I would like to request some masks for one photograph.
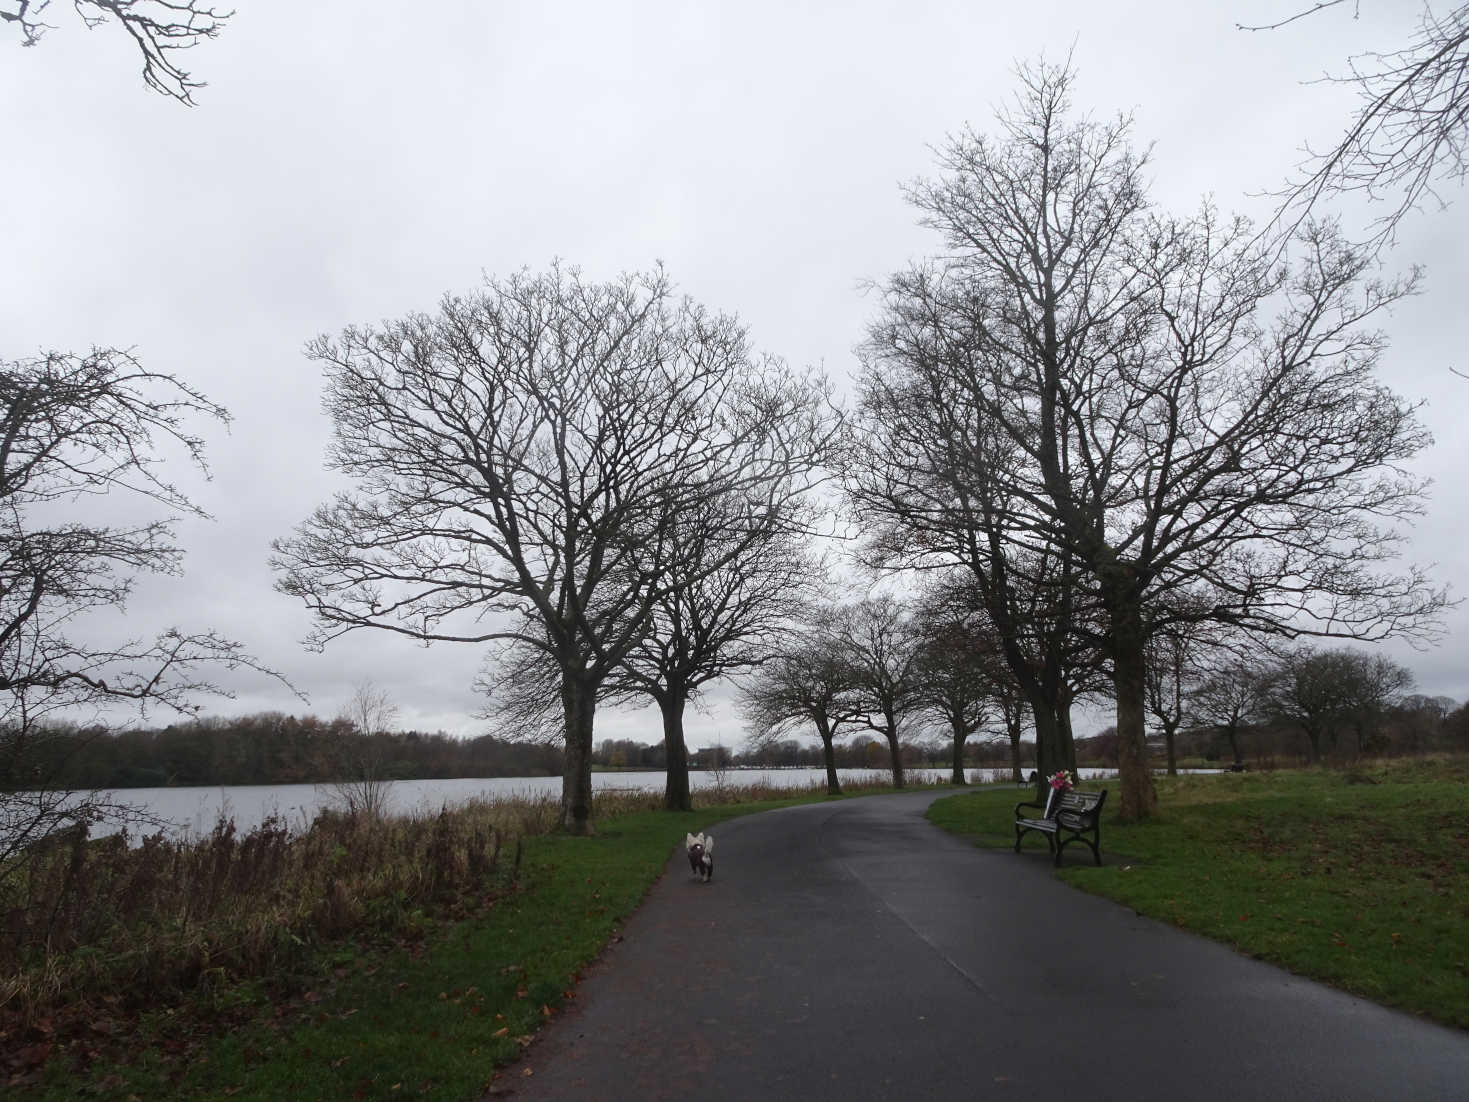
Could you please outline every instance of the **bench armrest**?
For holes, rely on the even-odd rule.
[[[1015,804],[1014,817],[1017,819],[1022,818],[1021,813],[1021,808],[1033,808],[1044,813],[1045,809],[1045,804],[1039,802],[1030,801]],[[1045,815],[1035,816],[1029,818],[1041,818]]]

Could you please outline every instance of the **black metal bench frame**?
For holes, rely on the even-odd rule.
[[[1015,807],[1015,852],[1019,854],[1025,833],[1031,831],[1043,834],[1054,857],[1054,865],[1060,867],[1064,846],[1079,839],[1091,848],[1096,865],[1100,866],[1100,817],[1107,793],[1105,789],[1099,792],[1083,792],[1072,789],[1058,792],[1049,802],[1050,806],[1037,801],[1020,802]],[[1024,807],[1039,810],[1042,814],[1033,818],[1022,815]]]

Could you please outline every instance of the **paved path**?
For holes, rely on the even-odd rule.
[[[1427,1024],[1288,974],[1054,881],[1045,856],[978,850],[928,825],[922,814],[936,793],[921,792],[791,808],[736,820],[716,827],[716,879],[708,886],[691,879],[681,853],[601,963],[591,969],[572,1006],[501,1082],[521,1100],[768,1100],[961,1099],[1274,1100],[1469,1100],[1469,1034]]]

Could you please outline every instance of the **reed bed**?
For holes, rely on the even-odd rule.
[[[140,839],[119,835],[93,840],[82,829],[52,838],[0,879],[0,1052],[21,1040],[36,1041],[103,1014],[130,1016],[189,1000],[204,1010],[227,1001],[226,993],[253,982],[269,997],[288,996],[307,987],[333,945],[421,941],[439,923],[469,916],[515,889],[523,840],[558,829],[559,800],[519,797],[385,819],[326,811],[301,830],[273,817],[243,835],[224,817],[205,835],[175,839],[160,832]],[[698,806],[716,806],[819,794],[825,785],[795,787],[731,783],[696,792]],[[593,823],[662,807],[662,793],[613,789],[594,795]],[[850,793],[882,786],[848,786]]]
[[[177,839],[156,833],[134,844],[124,835],[91,840],[79,829],[51,840],[0,883],[0,1025],[6,1035],[65,1014],[87,1013],[105,1007],[127,1014],[254,979],[284,989],[325,943],[350,939],[410,939],[422,936],[436,918],[461,916],[512,888],[522,837],[552,829],[557,815],[552,800],[476,803],[430,815],[384,819],[324,812],[304,831],[293,832],[277,817],[242,835],[224,818],[204,837]]]

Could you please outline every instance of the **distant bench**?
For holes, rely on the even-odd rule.
[[[1061,865],[1063,846],[1079,839],[1091,848],[1097,865],[1102,865],[1099,852],[1100,836],[1100,814],[1107,792],[1084,792],[1071,789],[1057,792],[1049,801],[1049,806],[1036,801],[1018,803],[1015,808],[1015,852],[1020,853],[1022,840],[1028,830],[1044,834],[1057,867]],[[1024,808],[1040,810],[1041,816],[1027,817],[1021,813]]]

